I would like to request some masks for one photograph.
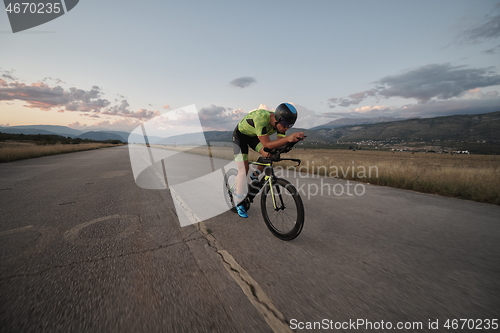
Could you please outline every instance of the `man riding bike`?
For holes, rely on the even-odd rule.
[[[236,178],[236,207],[238,215],[244,218],[248,217],[248,215],[242,201],[245,199],[247,188],[246,176],[249,170],[248,151],[249,146],[264,157],[268,157],[268,153],[264,151],[264,148],[274,149],[282,146],[289,142],[296,142],[304,139],[304,132],[297,132],[287,136],[284,133],[293,126],[297,119],[297,111],[295,107],[288,103],[283,103],[278,106],[274,112],[262,109],[255,110],[246,115],[238,124],[233,133],[233,138],[234,154],[238,169],[238,174]],[[252,180],[257,178],[259,174],[263,171],[263,166],[259,166],[257,170],[250,177]],[[269,136],[277,132],[277,140],[271,141]]]

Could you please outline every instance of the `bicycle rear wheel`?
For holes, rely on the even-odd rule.
[[[280,239],[287,241],[291,240],[297,237],[302,230],[304,222],[304,207],[298,191],[291,183],[284,179],[278,178],[273,182],[272,191],[268,182],[264,188],[261,198],[261,209],[266,225],[273,234]]]
[[[235,206],[236,206],[236,200],[235,196],[236,188],[236,178],[238,174],[238,170],[233,168],[228,170],[224,176],[224,189],[223,187],[225,201],[231,211],[237,213]],[[247,212],[250,207],[250,203],[249,203],[248,199],[245,199],[245,208]]]

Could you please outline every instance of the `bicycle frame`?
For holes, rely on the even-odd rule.
[[[253,186],[258,185],[258,189],[259,190],[254,193],[253,194],[250,190],[247,196],[247,197],[252,203],[254,198],[260,191],[265,185],[268,182],[271,187],[271,191],[275,210],[276,208],[275,199],[273,191],[272,182],[275,177],[274,172],[274,170],[271,162],[267,163],[265,163],[249,161],[249,164],[264,166],[265,170],[265,175],[263,179],[264,181],[261,180],[258,184],[253,184],[255,185]],[[270,172],[267,170],[271,170]]]
[[[268,157],[261,157],[256,161],[249,161],[249,164],[264,166],[264,170],[265,174],[263,183],[262,181],[258,183],[259,187],[258,191],[254,193],[249,192],[247,197],[252,203],[254,198],[260,191],[264,187],[266,183],[269,183],[270,190],[274,208],[276,210],[285,209],[281,193],[277,193],[280,198],[281,203],[281,207],[278,207],[275,193],[273,183],[276,179],[276,175],[274,173],[273,162],[276,162],[288,160],[293,161],[298,163],[295,167],[299,166],[301,162],[301,159],[281,158],[280,156],[280,152],[274,154],[274,156]]]

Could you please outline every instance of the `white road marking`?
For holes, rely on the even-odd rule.
[[[117,214],[115,215],[105,216],[82,223],[76,226],[65,232],[64,237],[65,239],[73,241],[77,239],[78,233],[83,229],[93,224],[104,221],[108,220],[117,219],[126,220],[128,223],[128,228],[114,237],[121,238],[125,238],[131,235],[136,230],[138,223],[138,217],[130,215],[121,215]]]
[[[288,325],[284,316],[275,306],[255,280],[239,265],[231,254],[222,248],[214,236],[208,232],[207,228],[198,216],[193,212],[189,208],[177,194],[171,189],[172,196],[176,198],[183,207],[186,215],[207,240],[211,246],[215,249],[221,258],[224,266],[227,269],[231,276],[240,287],[244,293],[257,310],[264,318],[270,327],[274,332],[292,332]]]
[[[1,232],[0,231],[0,236],[13,234],[14,233],[26,231],[30,230],[34,227],[30,225],[31,226],[27,226],[18,228],[5,231]]]
[[[168,187],[168,183],[164,180],[167,188],[170,192],[175,202],[183,208],[182,211],[185,215],[198,230],[207,240],[210,246],[214,248],[219,255],[224,266],[229,271],[230,275],[240,287],[249,300],[256,309],[264,318],[272,330],[277,333],[287,332],[293,332],[287,323],[284,315],[277,309],[269,298],[255,280],[239,265],[231,254],[222,248],[213,235],[208,232],[207,228],[200,218],[189,207],[176,192],[173,188]],[[160,180],[163,176],[154,167],[154,172]]]

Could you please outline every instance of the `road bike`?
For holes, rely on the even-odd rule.
[[[296,238],[302,230],[305,216],[303,203],[299,193],[295,187],[287,180],[276,176],[273,167],[273,163],[284,161],[292,161],[297,163],[296,168],[300,165],[301,159],[285,158],[281,158],[281,154],[289,152],[297,142],[293,142],[272,150],[267,148],[263,149],[271,155],[268,157],[260,157],[256,162],[250,161],[249,164],[264,166],[264,172],[255,180],[248,184],[248,192],[243,202],[246,209],[248,211],[256,196],[261,192],[261,209],[262,215],[267,226],[273,235],[282,240],[288,241]],[[224,196],[231,211],[236,212],[235,203],[236,178],[238,173],[237,169],[233,168],[225,173],[224,180]]]

